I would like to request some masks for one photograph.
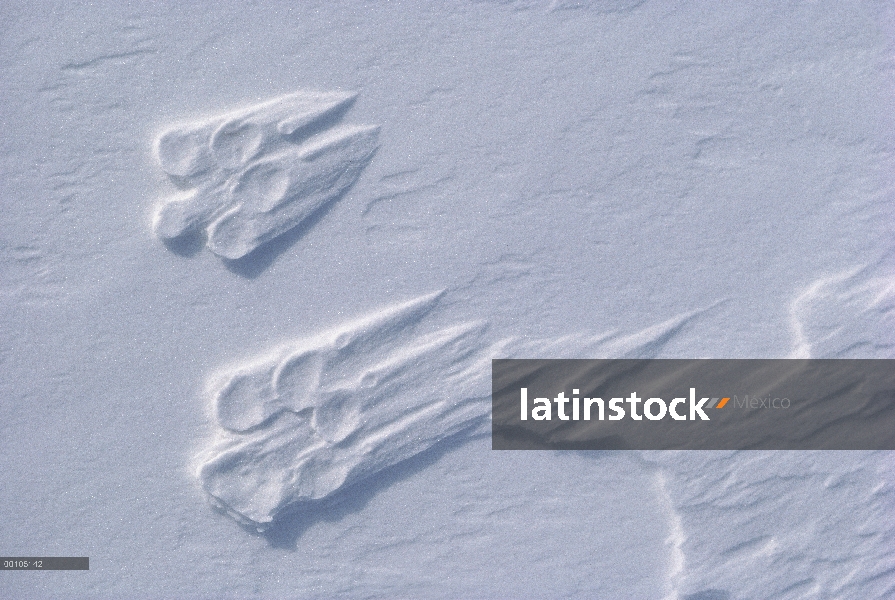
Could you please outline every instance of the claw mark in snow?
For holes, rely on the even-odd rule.
[[[696,314],[685,314],[631,335],[583,335],[528,341],[517,338],[491,339],[483,322],[463,322],[432,330],[425,322],[445,294],[438,292],[393,306],[310,339],[279,347],[266,356],[228,368],[212,378],[210,389],[212,411],[221,430],[217,440],[199,459],[198,477],[212,503],[242,523],[264,531],[277,516],[296,504],[322,499],[347,486],[424,451],[455,433],[485,430],[490,412],[490,364],[492,358],[548,355],[559,358],[606,355],[652,356]]]
[[[377,148],[378,127],[334,125],[355,98],[357,94],[299,92],[274,99],[243,110],[201,121],[174,126],[164,131],[156,140],[155,153],[162,168],[176,184],[192,188],[188,193],[167,200],[158,208],[153,225],[154,233],[162,240],[175,240],[186,235],[205,234],[207,248],[225,259],[238,259],[265,243],[295,227],[324,205],[336,199],[355,183]]]

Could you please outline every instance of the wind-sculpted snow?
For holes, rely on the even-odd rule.
[[[819,279],[795,299],[792,305],[793,324],[796,337],[796,354],[801,357],[822,358],[895,358],[895,276],[867,276],[867,268],[861,268],[834,276]]]
[[[191,234],[204,234],[207,246],[213,253],[228,259],[238,259],[263,244],[297,226],[325,204],[337,198],[355,183],[376,149],[378,133],[377,126],[346,126],[333,124],[354,100],[356,94],[299,92],[274,99],[243,110],[201,121],[174,126],[163,132],[156,141],[156,156],[163,169],[178,186],[192,188],[188,193],[168,199],[158,210],[153,225],[155,233],[161,240],[173,240]]]
[[[710,452],[656,451],[638,453],[647,465],[651,465],[662,480],[663,503],[673,525],[675,564],[668,574],[676,598],[845,598],[890,599],[895,585],[891,554],[895,522],[882,515],[891,515],[895,505],[891,474],[894,463],[891,452],[815,452],[783,453],[771,451]],[[818,535],[831,540],[856,539],[855,543],[817,543]]]
[[[279,514],[298,503],[322,499],[342,488],[419,453],[456,433],[479,431],[488,424],[491,358],[508,356],[525,357],[546,353],[558,357],[590,356],[596,353],[652,355],[696,314],[686,314],[632,335],[569,336],[532,342],[514,338],[492,339],[484,322],[463,322],[430,331],[423,326],[444,293],[434,293],[391,307],[317,337],[278,348],[268,355],[219,373],[211,387],[213,412],[222,430],[220,438],[201,458],[198,477],[213,503],[238,520],[263,531]]]
[[[550,10],[555,10],[583,9],[599,13],[622,13],[631,11],[636,8],[645,3],[646,0],[553,0],[550,4]]]

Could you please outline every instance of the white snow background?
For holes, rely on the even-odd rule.
[[[424,319],[394,330],[402,376],[388,387],[401,402],[421,402],[448,389],[402,346],[471,323],[478,327],[472,350],[488,360],[510,338],[525,357],[649,356],[691,358],[895,357],[895,5],[887,1],[783,1],[537,0],[514,2],[65,2],[4,0],[0,13],[0,556],[90,556],[90,572],[0,572],[0,598],[245,598],[398,597],[676,599],[895,599],[895,459],[885,452],[492,452],[487,431],[488,399],[469,392],[463,420],[431,419],[376,439],[386,460],[343,486],[327,461],[316,472],[330,483],[262,533],[213,506],[197,470],[221,434],[212,394],[216,373],[242,373],[275,350],[371,319],[438,291],[442,295]],[[153,219],[165,199],[183,192],[161,169],[154,147],[165,128],[217,118],[290,93],[357,94],[342,122],[379,127],[376,152],[351,187],[293,229],[232,262],[195,243],[166,245],[153,234]],[[374,406],[386,420],[402,416],[406,406],[386,395]],[[225,478],[222,491],[256,510],[260,505]],[[336,355],[364,366],[383,358],[369,351]]]

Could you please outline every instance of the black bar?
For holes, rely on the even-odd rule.
[[[0,570],[89,570],[89,557],[0,557]]]

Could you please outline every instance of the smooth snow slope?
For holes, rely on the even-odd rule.
[[[487,363],[493,354],[536,357],[596,356],[894,358],[895,9],[889,2],[670,2],[626,0],[412,3],[59,3],[10,0],[0,10],[0,555],[90,555],[90,572],[0,572],[2,598],[535,597],[726,599],[895,597],[895,458],[888,452],[491,452],[488,436]],[[311,413],[318,453],[306,463],[282,460],[281,448],[308,449],[291,421]],[[354,453],[325,452],[339,438],[356,442]]]

